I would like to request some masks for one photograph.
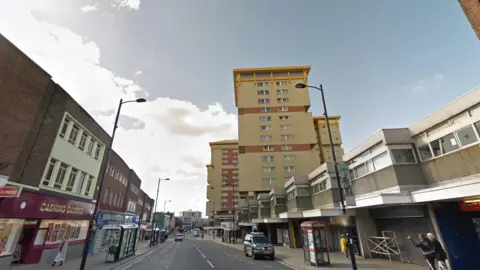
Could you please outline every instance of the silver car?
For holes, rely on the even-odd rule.
[[[260,257],[264,258],[267,257],[271,260],[275,260],[275,251],[274,247],[262,233],[251,233],[246,235],[244,242],[244,252],[245,256],[251,256],[254,260]]]

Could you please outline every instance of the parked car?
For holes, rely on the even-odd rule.
[[[267,257],[271,260],[275,260],[275,251],[274,247],[268,240],[263,233],[256,232],[252,232],[245,236],[244,245],[244,252],[245,256],[251,256],[254,260],[260,257],[264,258]]]
[[[175,242],[179,241],[183,241],[183,234],[179,233],[177,233],[175,237]]]
[[[200,235],[198,230],[195,230],[193,234],[194,237],[199,237],[199,235]]]

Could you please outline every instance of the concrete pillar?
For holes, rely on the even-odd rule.
[[[357,230],[360,249],[363,258],[370,255],[368,245],[368,236],[378,236],[378,231],[376,225],[374,221],[369,214],[368,209],[364,208],[358,208],[360,209],[355,209]]]

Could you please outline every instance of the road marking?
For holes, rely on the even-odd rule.
[[[213,264],[208,260],[207,261],[212,268],[214,268]]]
[[[117,270],[125,270],[129,268],[143,259],[150,255],[154,252],[166,246],[166,244],[164,244],[160,246],[144,253],[146,255],[139,255],[139,258],[137,258],[131,261],[126,263],[124,266],[119,266],[122,267]],[[115,267],[114,269],[116,269]]]
[[[299,268],[296,268],[291,265],[288,264],[281,261],[277,259],[276,260],[277,262],[289,268],[289,269],[300,270]]]
[[[179,244],[177,244],[173,253],[172,256],[171,256],[169,261],[166,267],[166,269],[168,269],[175,255],[178,248]]]
[[[206,257],[203,253],[200,253],[205,259]]]
[[[264,267],[268,268],[272,268],[272,266],[268,265],[264,265]]]

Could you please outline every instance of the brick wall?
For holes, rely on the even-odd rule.
[[[120,212],[124,212],[124,203],[125,203],[128,191],[128,180],[130,169],[121,157],[114,151],[112,151],[109,164],[109,167],[105,175],[104,182],[101,192],[100,197],[100,209],[104,210]],[[105,204],[104,199],[105,192],[108,190],[109,193],[113,192],[115,194],[122,194],[123,199],[123,203],[119,205],[111,204],[108,200]],[[119,178],[115,179],[116,170],[125,177],[126,185],[120,182]],[[112,165],[115,171],[113,176],[109,173]]]
[[[459,2],[463,10],[475,33],[480,40],[480,0],[459,0]]]
[[[47,89],[49,87],[50,75],[41,68],[10,42],[5,37],[0,34],[0,143],[0,174],[10,176],[10,181],[17,181],[16,177],[24,169],[32,144],[32,140],[38,131],[43,114],[45,110],[45,103],[48,102],[49,97]]]
[[[58,85],[54,85],[48,89],[51,90],[51,99],[49,103],[37,137],[35,140],[25,168],[18,176],[17,181],[23,184],[34,186],[38,186],[41,179],[49,157],[51,150],[59,129],[65,112],[67,112],[78,121],[104,144],[108,145],[110,137],[76,101]],[[104,158],[103,162],[107,162]]]
[[[138,215],[141,211],[141,209],[138,209],[138,200],[140,193],[141,180],[138,176],[134,170],[130,169],[129,178],[129,183],[127,187],[128,191],[127,193],[127,197],[124,204],[124,210],[126,213],[128,201],[130,200],[136,203],[136,207],[135,211]],[[133,185],[138,188],[138,195],[134,193],[131,189],[131,185]]]

